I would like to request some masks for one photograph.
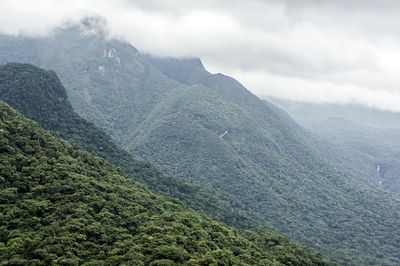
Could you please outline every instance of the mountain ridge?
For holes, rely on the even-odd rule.
[[[72,265],[86,264],[91,265],[129,264],[142,265],[202,265],[215,264],[250,265],[259,264],[330,265],[330,262],[295,245],[282,236],[267,231],[253,232],[242,232],[222,226],[206,217],[196,214],[178,201],[159,196],[125,176],[102,159],[75,147],[55,136],[54,132],[45,131],[39,127],[37,123],[27,119],[0,100],[0,159],[4,163],[0,165],[1,180],[0,185],[0,258],[4,265],[26,264],[35,265],[63,264]]]
[[[95,36],[81,36],[70,32],[56,40],[43,40],[36,43],[43,50],[53,50],[44,54],[38,50],[32,53],[42,60],[42,66],[48,67],[52,66],[63,81],[77,111],[106,129],[120,145],[131,145],[130,150],[154,162],[165,171],[176,174],[180,177],[201,180],[202,184],[215,186],[232,197],[239,199],[240,203],[260,214],[278,230],[315,248],[322,251],[343,263],[379,263],[396,264],[400,257],[396,250],[398,243],[392,236],[399,226],[398,201],[387,194],[360,185],[354,177],[336,169],[327,163],[285,123],[256,97],[234,80],[220,75],[211,76],[206,85],[189,86],[170,79],[152,63],[132,49],[125,50],[126,44],[114,41],[110,42]],[[18,57],[15,50],[6,60],[20,61],[29,59]],[[132,140],[140,123],[143,137]],[[0,48],[11,49],[6,40],[0,38]],[[116,51],[113,57],[104,56],[104,50],[110,51],[112,47]],[[207,76],[209,74],[195,72],[186,77]],[[157,108],[164,111],[159,113],[161,117],[149,115]],[[203,143],[196,142],[195,136],[202,136]],[[84,104],[78,99],[77,95],[87,100]],[[119,56],[126,52],[132,54],[125,57]],[[204,71],[201,67],[189,71]],[[180,125],[176,131],[172,124]],[[101,113],[91,112],[97,108]],[[64,47],[58,46],[61,39]],[[70,47],[79,47],[78,52]],[[107,122],[98,122],[104,118]],[[205,142],[208,138],[214,142]],[[380,254],[385,254],[385,260]]]
[[[151,164],[137,159],[117,146],[104,130],[87,121],[74,112],[63,87],[54,72],[41,69],[32,65],[11,63],[4,65],[0,65],[0,100],[6,101],[28,117],[36,121],[45,129],[60,132],[60,137],[82,146],[82,148],[90,152],[96,152],[99,156],[120,167],[130,176],[157,191],[169,196],[181,199],[194,209],[204,212],[224,223],[242,228],[255,228],[259,225],[266,224],[255,214],[234,209],[231,207],[239,204],[232,198],[220,194],[216,189],[163,174]],[[137,174],[135,169],[139,166],[147,168],[146,177]]]

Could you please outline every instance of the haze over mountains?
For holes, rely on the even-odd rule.
[[[396,192],[400,192],[400,123],[400,113],[383,111],[356,105],[344,105],[299,103],[275,99],[269,99],[275,104],[285,110],[299,123],[316,135],[321,140],[317,143],[314,142],[314,146],[322,155],[336,163],[343,168],[355,171],[363,181],[375,187],[380,187],[386,190]]]
[[[264,103],[235,80],[221,74],[214,75],[207,72],[199,59],[186,59],[158,58],[142,55],[130,44],[114,40],[106,40],[100,32],[90,33],[77,26],[58,30],[52,36],[43,38],[0,36],[1,62],[23,62],[54,70],[64,85],[72,106],[77,113],[101,127],[122,147],[137,157],[150,161],[167,173],[190,183],[203,185],[221,201],[225,199],[225,204],[256,224],[266,222],[278,230],[342,263],[367,264],[398,264],[400,259],[398,238],[400,225],[399,198],[393,195],[362,183],[352,171],[339,170],[325,160],[312,148],[298,131],[276,111],[274,107]],[[243,222],[225,220],[221,215],[221,221],[239,226],[246,226]],[[181,196],[191,206],[195,206],[189,197]],[[208,209],[200,204],[197,208],[207,213]],[[154,179],[154,188],[163,191]],[[91,147],[97,152],[102,153],[98,148]],[[104,142],[111,142],[106,136]],[[111,149],[119,149],[110,144]]]

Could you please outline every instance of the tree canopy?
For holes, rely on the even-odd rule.
[[[330,263],[326,260],[291,242],[287,238],[272,232],[264,230],[257,232],[236,230],[220,224],[202,215],[197,214],[179,201],[155,194],[122,173],[104,160],[58,138],[56,133],[41,129],[36,122],[27,119],[0,100],[0,196],[0,258],[2,265],[47,265],[51,264],[66,265],[116,265],[120,264],[141,265],[277,265],[325,265]],[[147,170],[137,167],[138,172]]]

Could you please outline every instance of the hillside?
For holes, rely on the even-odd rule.
[[[242,232],[224,226],[193,212],[178,201],[157,195],[125,176],[102,159],[84,151],[56,137],[54,132],[44,131],[35,122],[28,120],[0,100],[0,158],[2,162],[0,166],[0,229],[0,259],[3,265],[47,265],[52,264],[75,265],[87,263],[91,265],[113,265],[124,263],[139,265],[207,265],[215,263],[227,265],[264,265],[277,264],[310,265],[314,264],[325,265],[329,262],[292,243],[282,236],[264,230],[256,233],[250,231]],[[146,173],[146,169],[137,167],[136,171]]]
[[[328,164],[287,124],[271,109],[234,79],[220,74],[212,75],[206,71],[198,60],[187,60],[153,59],[142,55],[133,47],[123,42],[107,40],[102,35],[82,34],[73,28],[58,31],[49,38],[38,39],[5,37],[0,39],[0,48],[6,52],[2,55],[5,61],[30,62],[55,71],[65,86],[73,107],[78,113],[102,127],[122,146],[134,154],[154,163],[162,169],[180,178],[216,188],[223,194],[238,201],[237,211],[254,211],[278,230],[301,242],[321,251],[342,263],[395,265],[400,263],[399,242],[397,238],[400,226],[399,200],[386,193],[362,185],[357,178]],[[27,56],[24,47],[33,47]]]
[[[286,225],[286,230],[295,224],[296,228],[285,232],[297,239],[303,240],[307,234],[309,239],[311,234],[316,233],[314,242],[323,239],[325,246],[332,246],[337,240],[345,241],[345,237],[340,232],[346,232],[356,238],[375,219],[379,220],[378,216],[373,217],[362,213],[371,207],[359,202],[358,195],[363,194],[371,202],[385,206],[392,204],[394,212],[398,212],[395,197],[387,195],[387,200],[380,197],[380,190],[370,190],[363,185],[353,171],[338,171],[327,163],[300,138],[311,139],[313,135],[302,128],[286,114],[271,104],[260,101],[236,81],[221,74],[209,74],[197,60],[191,59],[154,58],[146,57],[170,78],[193,87],[193,91],[189,92],[190,96],[182,100],[175,94],[169,98],[186,103],[180,109],[179,117],[180,121],[184,115],[193,112],[202,113],[203,117],[194,122],[206,129],[217,132],[225,132],[217,126],[223,125],[230,130],[222,139],[234,149],[228,158],[232,160],[230,165],[235,165],[235,159],[241,156],[241,162],[247,159],[238,172],[236,168],[228,170],[230,177],[242,181],[246,175],[248,183],[241,186],[243,194],[234,190],[236,184],[229,183],[224,185],[239,196],[244,195],[244,201],[257,204],[260,200],[268,198],[268,203],[276,207],[290,209],[291,218]],[[346,214],[355,224],[344,227],[340,222],[336,224],[338,215],[344,215],[350,208],[352,212]],[[218,111],[206,105],[198,107],[206,96],[208,100],[218,96],[220,100],[214,106]],[[222,156],[216,152],[223,150],[214,143],[208,149],[218,154],[211,161],[219,160]],[[259,205],[259,213],[270,213],[273,208]],[[314,227],[307,227],[303,236],[299,235],[299,229],[304,228],[314,219]],[[268,221],[276,219],[284,223],[286,218],[265,216]],[[198,158],[204,144],[200,142],[195,155]],[[151,147],[150,142],[164,137],[157,135],[147,143],[147,147]],[[164,115],[168,117],[168,109],[164,109],[157,117]],[[165,128],[158,131],[167,135],[172,134]],[[375,208],[372,215],[377,215],[381,210]],[[320,151],[331,151],[332,147],[326,147]],[[272,222],[275,227],[281,230],[282,226]],[[187,159],[191,150],[183,152]],[[213,170],[208,178],[215,179]],[[352,227],[356,224],[361,225],[364,229]],[[167,157],[155,162],[169,161]],[[315,232],[324,228],[320,236]],[[337,247],[344,252],[355,252]],[[160,156],[153,151],[153,158]],[[249,171],[260,169],[257,174]],[[205,153],[204,158],[213,157]],[[353,239],[352,243],[363,241]],[[236,114],[235,118],[226,114]],[[356,253],[346,253],[351,257]],[[138,146],[134,140],[132,146]],[[274,199],[270,199],[269,195],[274,195]],[[357,234],[352,230],[361,230]],[[364,260],[367,255],[360,255]],[[385,217],[393,215],[388,212]],[[195,128],[188,125],[184,128]],[[171,133],[182,132],[182,129]],[[192,123],[193,119],[185,119]],[[172,154],[169,149],[166,154]],[[249,194],[255,197],[249,199]],[[331,232],[334,227],[337,232]],[[210,90],[200,86],[207,86]],[[319,143],[316,139],[312,143]],[[200,92],[204,95],[197,96]],[[228,103],[223,106],[223,101]],[[244,133],[243,128],[248,129]],[[324,203],[318,199],[324,199]],[[363,217],[359,219],[354,216]]]
[[[398,126],[400,119],[400,114],[391,112],[375,110],[365,107],[354,105],[340,105],[328,104],[322,105],[307,103],[292,103],[287,101],[275,99],[270,99],[275,103],[288,112],[300,123],[312,133],[314,139],[309,139],[310,143],[325,157],[344,169],[349,169],[359,176],[361,180],[370,186],[377,187],[396,193],[400,192],[400,181],[398,177],[400,174],[400,130]]]
[[[379,187],[386,190],[398,193],[400,190],[400,180],[397,179],[400,174],[400,130],[392,128],[385,129],[372,127],[360,124],[356,122],[342,118],[336,117],[331,117],[319,123],[316,123],[312,129],[312,132],[321,138],[328,140],[334,145],[341,148],[341,159],[351,163],[360,173],[364,172],[364,176],[370,177],[371,185]],[[334,156],[333,160],[338,161]]]
[[[254,228],[264,223],[260,216],[248,210],[233,197],[222,193],[214,188],[197,183],[183,180],[170,175],[164,175],[155,167],[144,161],[137,160],[130,154],[116,145],[109,135],[93,123],[82,118],[72,109],[64,88],[54,72],[44,70],[29,64],[11,64],[0,65],[0,99],[6,102],[27,117],[36,121],[45,129],[59,132],[61,137],[75,144],[79,144],[84,149],[90,152],[95,152],[99,156],[119,167],[136,180],[145,184],[151,189],[162,193],[171,197],[178,198],[194,209],[203,212],[216,219],[229,225],[247,229]],[[137,172],[138,166],[146,170],[146,175]]]

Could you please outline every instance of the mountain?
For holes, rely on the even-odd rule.
[[[328,163],[288,124],[271,108],[266,105],[234,79],[220,74],[209,74],[198,60],[159,59],[141,55],[136,49],[124,42],[105,39],[102,35],[85,34],[73,27],[56,31],[53,36],[40,39],[2,36],[0,40],[3,62],[30,62],[55,71],[65,86],[73,107],[81,115],[102,127],[123,147],[133,154],[154,163],[163,170],[185,180],[197,182],[205,186],[210,186],[240,203],[236,210],[255,212],[279,231],[327,254],[332,258],[342,263],[355,264],[380,264],[397,265],[400,261],[398,231],[400,227],[399,200],[388,193],[365,186],[350,174],[336,169]],[[24,47],[32,47],[28,52]]]
[[[220,118],[220,113],[212,113],[203,120],[212,121],[216,117],[221,119],[217,124],[232,123],[227,127],[235,133],[227,136],[227,141],[234,145],[241,144],[248,147],[252,146],[253,150],[245,152],[246,157],[251,159],[253,163],[249,168],[256,169],[257,165],[264,165],[273,164],[271,168],[264,168],[263,174],[260,178],[264,184],[257,183],[253,188],[250,184],[245,184],[244,195],[252,195],[260,191],[255,187],[263,187],[267,195],[256,194],[257,198],[253,202],[267,197],[270,205],[279,206],[271,197],[281,197],[287,195],[281,207],[289,209],[292,204],[300,205],[302,201],[308,200],[308,206],[302,206],[298,221],[293,222],[297,210],[290,210],[292,221],[298,230],[304,227],[311,218],[303,212],[310,205],[319,206],[305,213],[315,214],[322,209],[329,210],[319,217],[335,217],[346,209],[353,209],[356,213],[367,206],[357,204],[357,194],[361,193],[375,198],[372,202],[380,201],[380,190],[372,191],[363,187],[353,175],[349,175],[350,172],[336,170],[321,159],[300,137],[310,138],[310,134],[295,122],[283,111],[269,103],[263,103],[232,78],[219,74],[210,74],[194,59],[185,60],[169,58],[147,58],[160,69],[164,74],[173,79],[189,86],[206,86],[230,101],[229,106],[239,106],[246,111],[251,117],[243,115],[241,119],[242,124],[235,128],[233,123],[237,121],[233,118]],[[186,106],[182,108],[186,113],[202,100],[200,96],[192,102],[185,100]],[[266,132],[263,139],[254,145],[256,139],[252,133],[254,129]],[[233,113],[239,116],[242,111],[238,109],[233,112],[225,111],[224,114]],[[321,237],[326,239],[331,233],[328,228]],[[270,139],[274,140],[275,147],[265,145]],[[283,221],[281,217],[267,218],[267,220],[275,220]],[[243,172],[234,179],[238,180],[247,174]],[[362,218],[357,223],[365,225],[366,220]],[[197,110],[213,110],[209,107],[194,109]],[[334,228],[332,221],[322,220]],[[309,199],[305,194],[311,194],[316,198]],[[235,169],[227,170],[232,177]],[[296,230],[294,235],[297,239],[301,238]],[[244,135],[240,130],[244,128],[248,129]],[[340,226],[336,229],[346,231],[348,230]],[[332,239],[327,241],[331,245],[336,241]],[[249,179],[254,178],[255,174],[247,175]],[[266,187],[265,182],[268,177],[270,183]],[[325,202],[321,203],[318,198],[323,197]],[[282,230],[276,222],[272,225]],[[259,213],[265,213],[267,209],[263,209]],[[309,228],[308,234],[315,229]],[[255,122],[249,126],[249,120]],[[337,204],[342,204],[339,211]],[[221,113],[221,103],[218,106]],[[210,91],[205,95],[212,95]],[[382,200],[379,204],[385,205]],[[397,212],[395,205],[393,211]],[[168,114],[164,109],[163,114]],[[270,156],[275,153],[275,158]],[[287,232],[290,236],[294,233]],[[179,99],[175,96],[170,98]],[[359,213],[364,217],[367,215]],[[160,131],[165,133],[165,129]],[[351,217],[354,213],[347,216]]]
[[[354,105],[348,105],[297,103],[275,99],[270,99],[275,103],[288,112],[300,123],[310,131],[319,141],[312,144],[323,156],[345,169],[350,169],[360,177],[364,182],[373,187],[379,187],[388,191],[400,193],[400,167],[400,130],[399,126],[400,114],[392,112],[375,110],[370,108]]]
[[[5,65],[0,65],[0,100],[5,101],[24,115],[36,121],[45,129],[59,132],[61,137],[75,144],[90,152],[95,152],[99,156],[119,167],[136,180],[146,184],[150,188],[171,197],[178,198],[186,203],[195,210],[201,211],[220,221],[230,225],[242,228],[254,228],[265,223],[258,215],[250,211],[243,211],[244,207],[234,198],[221,193],[217,189],[180,179],[170,175],[164,175],[154,166],[146,162],[135,159],[131,154],[117,146],[108,134],[93,123],[82,118],[74,111],[69,101],[64,88],[56,75],[53,71],[46,71],[32,65],[10,63]],[[136,172],[138,167],[147,169],[145,176]]]
[[[311,127],[315,124],[332,117],[338,117],[353,121],[366,126],[383,129],[387,128],[398,129],[400,128],[398,121],[400,120],[400,113],[388,111],[379,110],[355,104],[318,104],[301,102],[297,102],[269,97],[268,96],[267,100],[277,106],[288,112],[291,117],[300,124],[307,128]]]
[[[371,185],[380,187],[386,190],[396,192],[400,192],[400,182],[399,178],[400,174],[400,129],[385,129],[372,127],[360,124],[356,122],[342,118],[329,118],[319,123],[318,122],[312,130],[317,135],[323,137],[328,138],[331,143],[340,147],[343,152],[341,154],[343,159],[352,158],[347,160],[359,168],[360,173],[363,169],[366,177],[370,177]]]
[[[257,233],[249,231],[243,232],[229,228],[194,212],[178,201],[155,194],[126,176],[102,159],[92,154],[81,150],[56,136],[54,132],[44,131],[34,122],[25,118],[0,100],[0,182],[0,258],[3,265],[48,265],[52,264],[75,265],[115,265],[119,264],[140,265],[208,265],[212,264],[237,265],[282,265],[286,264],[299,265],[329,265],[328,261],[292,243],[282,236],[264,230]],[[136,171],[146,175],[147,168],[137,167]]]

